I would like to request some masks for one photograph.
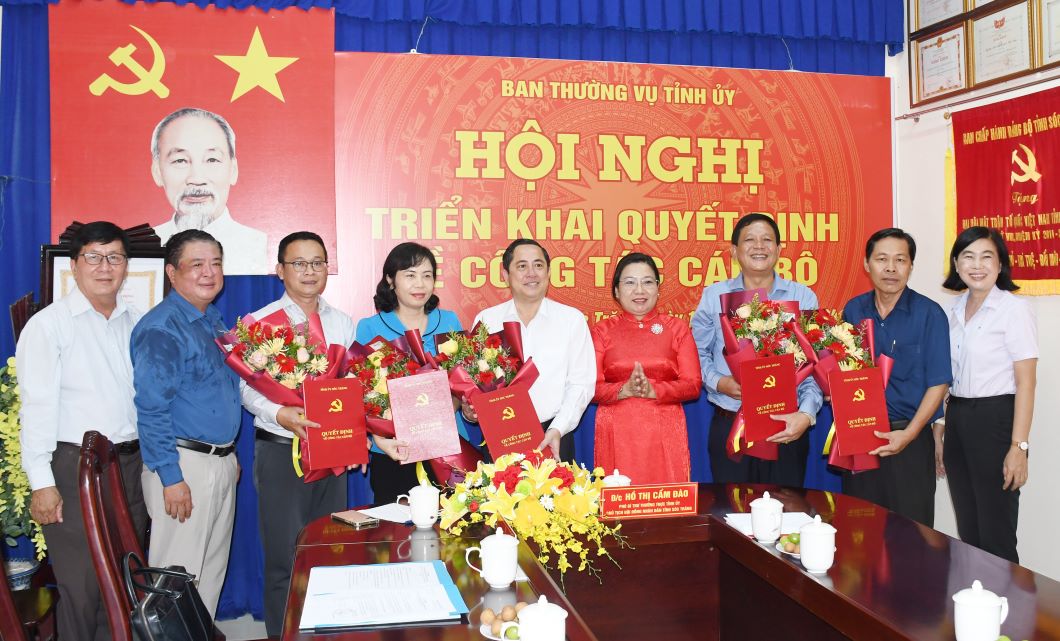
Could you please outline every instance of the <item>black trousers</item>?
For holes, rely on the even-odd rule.
[[[373,493],[373,505],[380,505],[395,502],[398,496],[402,494],[407,494],[410,489],[419,484],[416,474],[416,464],[405,465],[393,460],[385,453],[371,452],[369,466],[369,480]],[[429,465],[424,461],[425,469],[430,473]]]
[[[347,506],[347,475],[332,476],[307,484],[295,474],[292,464],[291,446],[259,439],[255,441],[254,482],[258,497],[259,529],[264,551],[264,580],[263,593],[265,624],[268,636],[277,638],[281,635],[297,535],[309,522],[333,512],[345,510]]]
[[[777,461],[768,461],[744,455],[739,461],[734,461],[727,456],[726,443],[734,418],[734,413],[715,406],[708,437],[708,449],[713,480],[717,483],[767,483],[799,488],[803,487],[805,478],[809,448],[809,436],[808,431],[797,440],[791,443],[779,445]]]
[[[88,548],[82,517],[78,485],[79,445],[59,442],[52,456],[52,469],[57,488],[63,500],[63,522],[42,526],[60,597],[57,609],[58,636],[65,641],[107,641],[112,637],[100,594],[99,584]],[[141,486],[142,458],[138,452],[118,455],[122,471],[125,496],[134,525],[142,543],[148,517]]]
[[[854,474],[844,471],[842,478],[843,493],[864,499],[933,528],[935,507],[934,502],[936,483],[934,457],[934,440],[928,424],[908,446],[896,456],[880,457],[879,469]],[[890,422],[891,431],[907,428],[908,420]]]
[[[965,542],[1015,563],[1019,563],[1017,549],[1017,531],[1020,491],[1004,490],[1003,463],[1011,446],[1015,395],[966,399],[951,396],[947,406],[944,451],[944,460],[960,538]]]

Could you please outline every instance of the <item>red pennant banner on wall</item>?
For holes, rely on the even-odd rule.
[[[776,217],[786,243],[778,269],[781,275],[814,286],[823,305],[838,306],[870,285],[861,278],[864,240],[875,230],[891,225],[890,87],[888,79],[789,72],[574,61],[404,54],[336,53],[336,167],[340,238],[360,251],[345,251],[340,274],[378,274],[387,250],[403,240],[416,240],[434,249],[440,259],[442,305],[456,309],[466,324],[481,309],[505,299],[498,252],[516,237],[538,239],[553,256],[550,297],[584,310],[592,323],[616,309],[609,284],[614,264],[625,251],[642,251],[660,259],[663,278],[659,308],[687,318],[695,309],[705,286],[736,274],[736,261],[729,256],[731,229],[739,216],[756,210]],[[347,288],[351,311],[369,313],[375,278],[354,278]]]
[[[1060,138],[1060,87],[956,113],[952,117],[955,149],[956,189],[956,218],[949,227],[957,233],[969,227],[981,225],[999,229],[1004,236],[1011,256],[1013,277],[1021,287],[1020,293],[1041,295],[1060,294]]]
[[[256,274],[272,272],[278,240],[291,231],[308,229],[319,233],[335,255],[334,158],[334,25],[332,12],[321,9],[272,11],[201,8],[171,4],[107,0],[96,2],[63,2],[49,6],[52,140],[52,233],[55,238],[72,220],[108,219],[123,226],[150,223],[164,240],[183,227],[205,228],[223,242],[227,274]],[[171,120],[153,143],[154,131],[164,118],[186,107],[201,110]]]

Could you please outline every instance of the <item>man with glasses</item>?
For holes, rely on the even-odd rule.
[[[141,459],[133,397],[133,375],[129,352],[130,336],[142,313],[126,305],[119,292],[127,273],[128,239],[124,231],[113,223],[100,221],[85,224],[75,232],[70,249],[70,267],[75,285],[68,294],[32,317],[21,333],[16,350],[16,364],[22,404],[20,409],[22,460],[32,492],[29,513],[43,528],[60,594],[57,616],[59,633],[63,639],[102,641],[111,637],[84,531],[78,489],[79,450],[86,431],[99,431],[116,444],[123,473],[125,496],[138,536],[143,536],[147,517],[140,480]]]
[[[778,461],[768,461],[747,456],[736,462],[727,456],[726,443],[734,418],[741,406],[741,390],[723,357],[724,339],[720,328],[721,296],[729,292],[764,289],[769,300],[798,302],[801,312],[818,308],[817,296],[808,287],[782,278],[774,271],[782,249],[779,228],[773,219],[761,213],[750,213],[739,219],[732,232],[730,252],[740,266],[740,276],[710,285],[705,291],[691,321],[692,332],[698,348],[704,386],[714,411],[708,438],[708,449],[714,481],[724,483],[772,483],[800,488],[804,483],[809,447],[808,429],[814,424],[823,400],[821,391],[812,378],[807,378],[798,388],[798,411],[773,417],[784,429],[766,440],[779,445]]]
[[[306,524],[322,516],[347,508],[346,475],[330,476],[308,484],[296,476],[291,460],[292,436],[304,438],[306,429],[320,426],[306,418],[301,408],[281,406],[270,401],[245,383],[241,385],[242,403],[255,417],[255,437],[254,480],[258,495],[259,528],[264,550],[264,608],[266,631],[270,637],[280,637],[293,559],[292,554],[298,534]],[[280,299],[253,313],[253,318],[261,320],[283,309],[291,326],[305,323],[314,314],[318,314],[327,344],[351,345],[355,338],[355,324],[348,315],[327,303],[322,297],[328,278],[327,250],[319,235],[305,230],[288,235],[280,241],[275,274],[283,282],[285,293]]]
[[[222,246],[208,232],[189,229],[173,235],[165,246],[165,270],[173,289],[163,301],[144,316],[132,333],[131,346],[138,427],[143,453],[142,479],[145,499],[152,521],[149,563],[154,566],[180,565],[198,578],[198,589],[205,605],[213,617],[227,569],[239,472],[234,443],[241,421],[239,378],[224,362],[224,355],[214,342],[226,330],[221,314],[211,303],[224,286]]]
[[[506,320],[520,323],[525,352],[535,363],[540,375],[528,392],[545,431],[545,438],[538,447],[543,450],[547,445],[557,460],[574,462],[575,452],[572,432],[577,426],[595,391],[596,369],[595,354],[585,316],[578,310],[546,298],[549,285],[549,256],[540,244],[530,239],[517,239],[508,246],[502,257],[502,274],[511,291],[512,300],[481,311],[472,326],[482,321],[492,333],[501,331]],[[478,420],[473,408],[465,402],[462,408],[465,419],[473,422]]]

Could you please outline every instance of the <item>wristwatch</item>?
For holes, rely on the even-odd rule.
[[[1029,451],[1029,441],[1012,441],[1012,445],[1016,447],[1025,452]]]

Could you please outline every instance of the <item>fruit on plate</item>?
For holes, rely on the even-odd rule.
[[[800,554],[800,536],[798,533],[784,534],[780,539],[781,548],[786,552],[794,554]]]
[[[490,608],[485,608],[480,615],[480,623],[484,625],[492,625],[493,622],[497,617],[496,613]]]

